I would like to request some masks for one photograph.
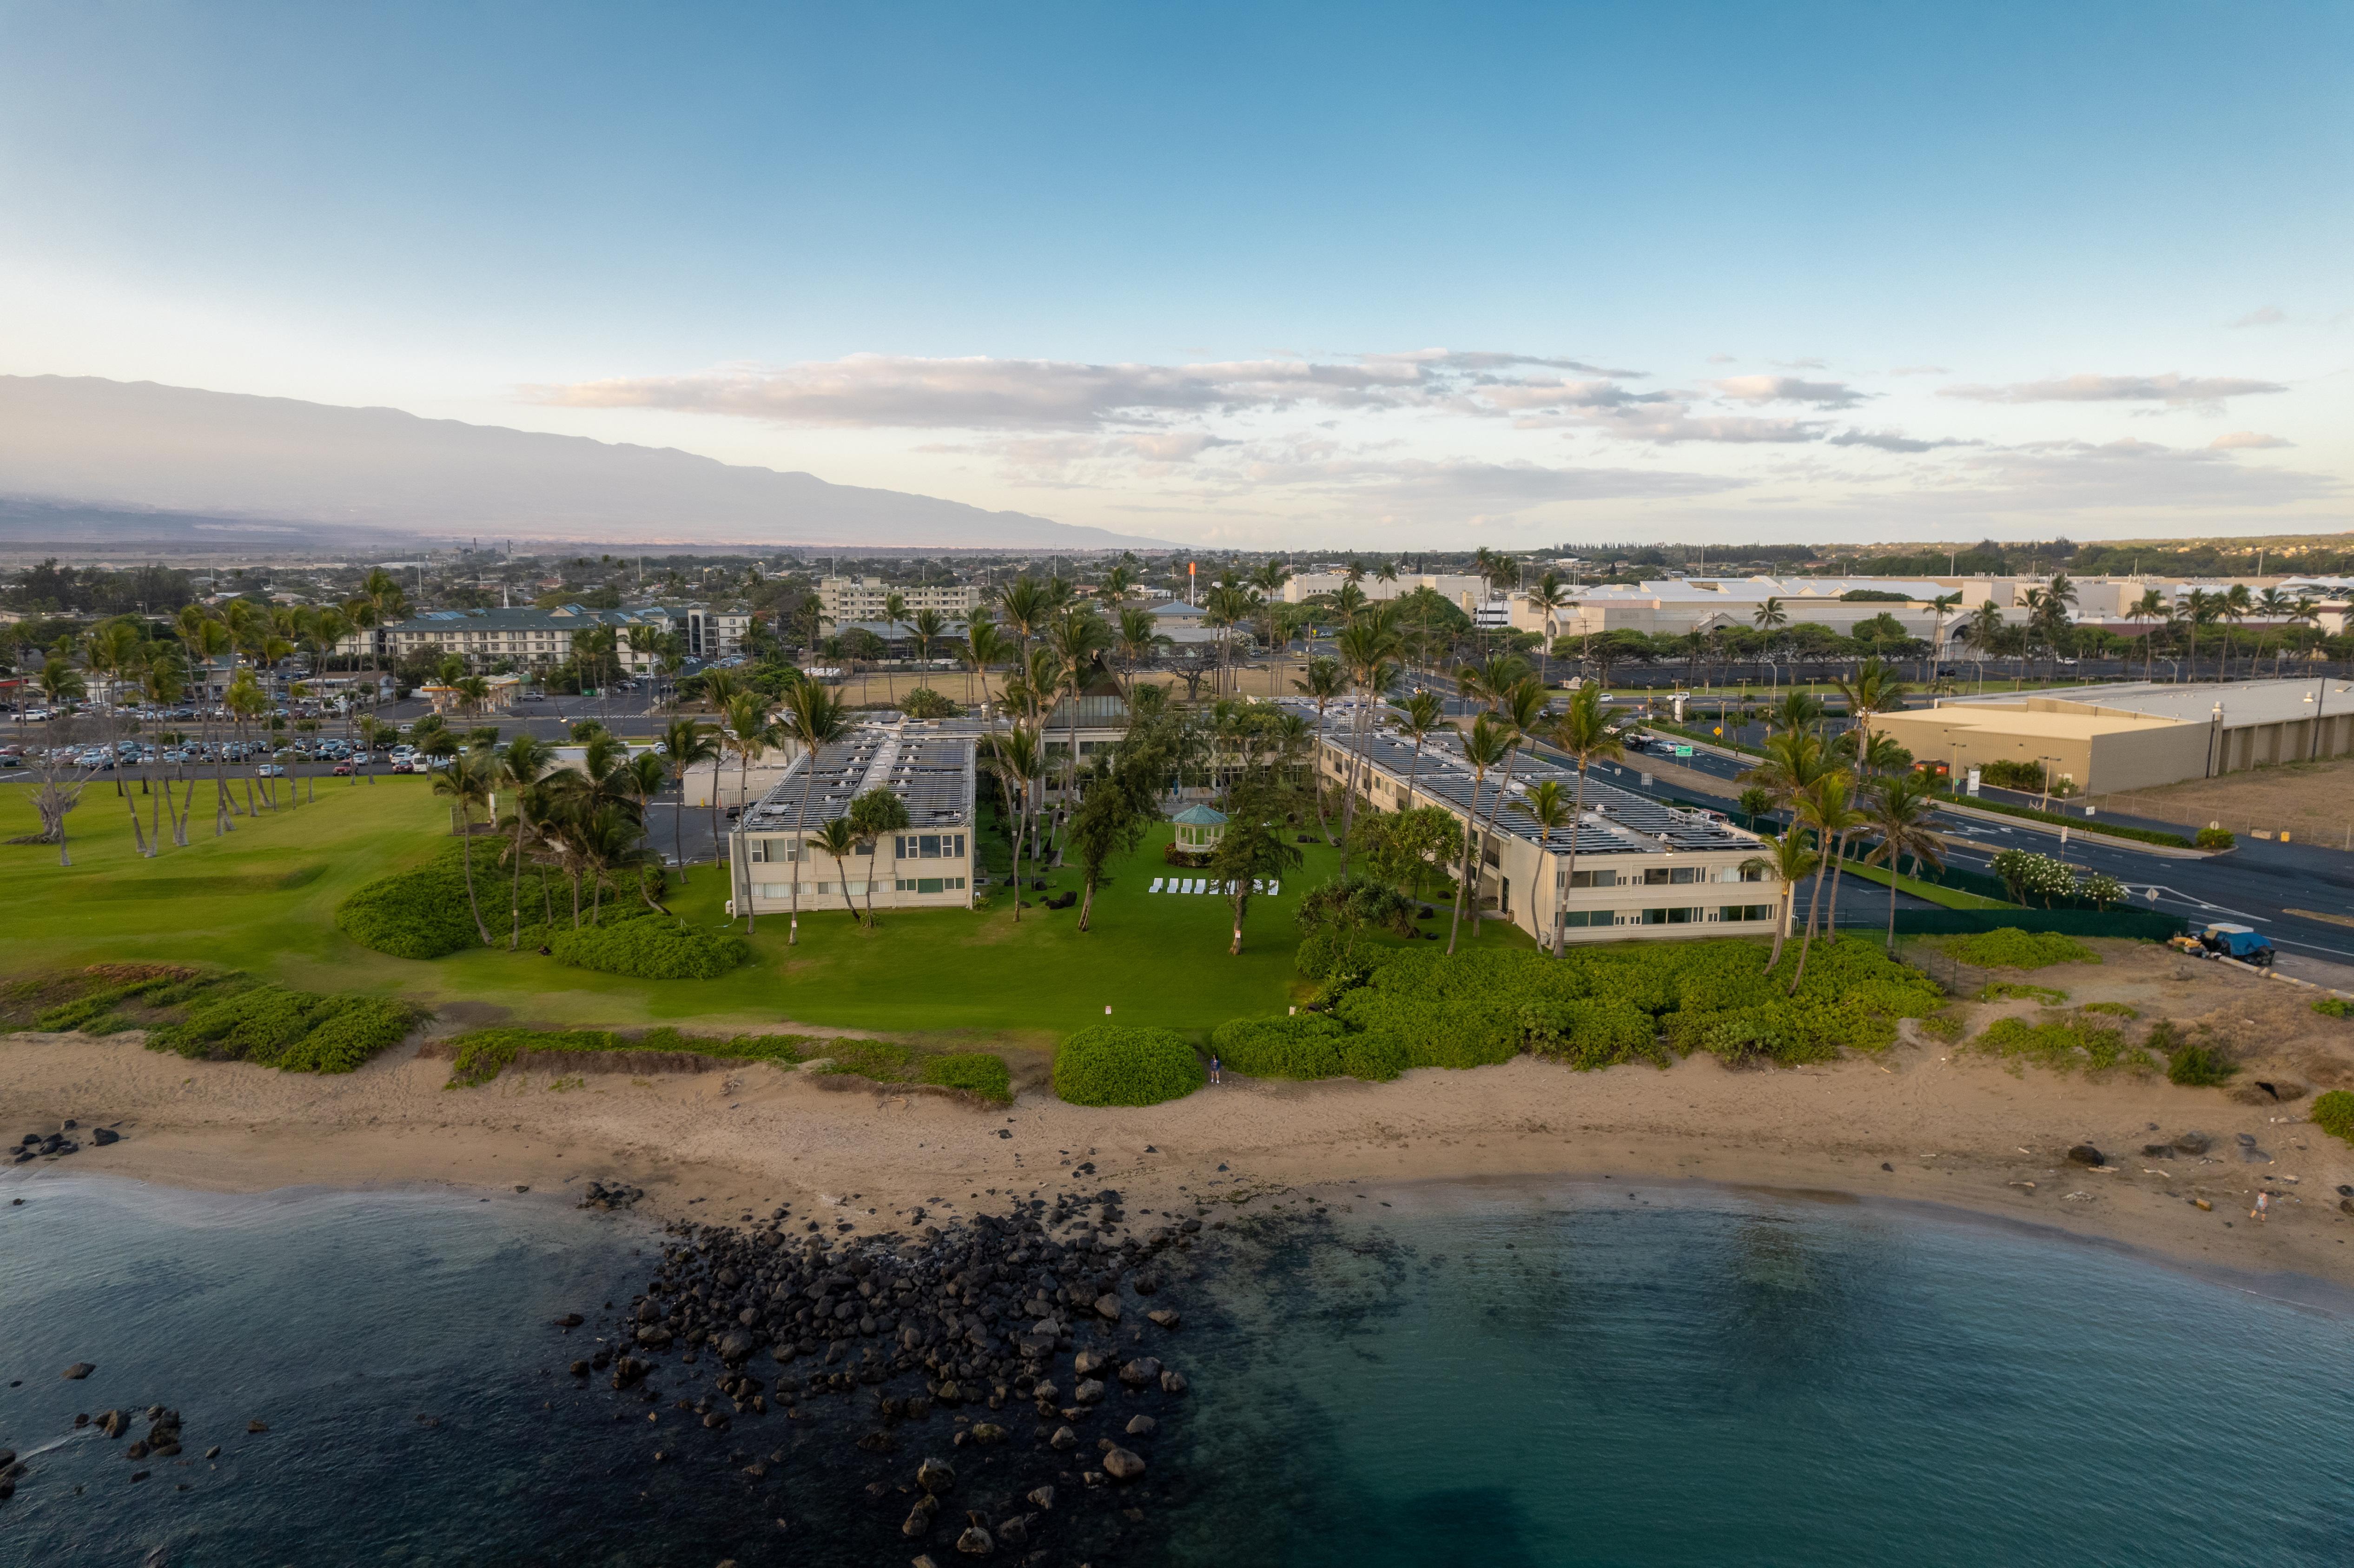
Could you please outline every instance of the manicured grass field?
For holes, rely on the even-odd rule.
[[[447,841],[448,815],[423,779],[388,778],[370,786],[322,781],[317,805],[239,821],[234,835],[213,839],[201,786],[189,848],[140,859],[111,785],[94,786],[68,821],[74,866],[60,869],[54,846],[1,845],[8,973],[128,959],[232,965],[303,989],[397,994],[434,1008],[466,1002],[504,1009],[506,1022],[610,1027],[695,1022],[716,1029],[803,1025],[975,1037],[1037,1045],[1112,1012],[1114,1022],[1203,1032],[1233,1016],[1279,1012],[1295,998],[1298,897],[1333,873],[1337,855],[1319,842],[1277,900],[1254,899],[1241,958],[1227,956],[1229,905],[1222,898],[1148,894],[1152,878],[1171,874],[1160,856],[1166,827],[1098,893],[1089,933],[1076,931],[1077,910],[1028,909],[1017,925],[1004,889],[990,911],[882,912],[876,931],[855,927],[837,897],[803,909],[799,946],[788,947],[785,917],[762,916],[752,939],[757,961],[714,981],[647,981],[567,968],[536,954],[480,949],[421,962],[387,957],[356,946],[334,927],[334,909],[363,882],[429,857]],[[671,906],[691,920],[724,924],[725,874],[701,866],[673,894]],[[37,827],[21,787],[0,787],[0,837]],[[504,888],[491,870],[481,874],[485,919],[504,929]],[[1490,922],[1483,944],[1528,945],[1517,928]]]

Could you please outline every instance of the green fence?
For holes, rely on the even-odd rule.
[[[2004,927],[2078,937],[2106,937],[2160,941],[2186,933],[2189,922],[2182,916],[2149,911],[2115,908],[2108,910],[2009,908],[1998,910],[1897,910],[1893,918],[1898,935],[1935,936],[1979,934]],[[1886,929],[1885,912],[1876,918],[1860,915],[1851,921],[1843,910],[1840,924],[1843,929]]]

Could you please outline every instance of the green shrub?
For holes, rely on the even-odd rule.
[[[184,1022],[150,1032],[149,1047],[202,1060],[242,1060],[289,1071],[348,1072],[408,1034],[424,1014],[408,1004],[372,997],[314,994],[274,986],[249,984],[207,996],[191,1005]]]
[[[2330,996],[2316,1001],[2312,1005],[2312,1011],[2318,1014],[2341,1019],[2354,1016],[2354,1003],[2343,997]]]
[[[1010,1103],[1013,1098],[1010,1072],[1002,1057],[991,1053],[955,1053],[928,1057],[921,1065],[920,1081],[924,1084],[968,1092],[999,1104]]]
[[[1091,1106],[1145,1106],[1182,1097],[1201,1087],[1206,1075],[1194,1049],[1179,1034],[1167,1030],[1096,1025],[1079,1031],[1062,1043],[1054,1060],[1053,1081],[1057,1097],[1070,1103]]]
[[[425,866],[376,878],[355,890],[337,910],[336,924],[353,940],[374,950],[406,959],[428,959],[481,945],[460,867],[439,858]]]
[[[1593,998],[1530,1008],[1522,1017],[1524,1035],[1530,1052],[1582,1070],[1598,1069],[1642,1058],[1666,1067],[1672,1058],[1659,1042],[1660,1025],[1652,1015],[1636,1008]]]
[[[2129,1020],[2137,1019],[2140,1015],[2138,1010],[2126,1003],[2110,1001],[2099,1001],[2082,1005],[2080,1011],[2087,1013],[2106,1014]]]
[[[277,1064],[282,1070],[334,1073],[351,1072],[380,1052],[404,1040],[424,1017],[419,1009],[390,999],[354,997],[340,999],[345,1004],[315,1023],[302,1039],[285,1050]]]
[[[1397,1040],[1385,1036],[1351,1034],[1346,1037],[1341,1058],[1341,1071],[1344,1075],[1369,1082],[1384,1082],[1394,1080],[1409,1065],[1405,1047]]]
[[[1252,1077],[1309,1080],[1332,1077],[1343,1073],[1343,1044],[1350,1032],[1339,1020],[1325,1014],[1311,1012],[1288,1016],[1235,1019],[1219,1025],[1211,1036],[1211,1047],[1225,1067]]]
[[[2052,1006],[2062,1005],[2068,1001],[2070,994],[2063,991],[2021,982],[1998,982],[1982,987],[1976,999],[1982,1001],[2011,1000],[2030,1000]]]
[[[2221,851],[2232,849],[2235,843],[2235,835],[2228,830],[2211,827],[2197,831],[2194,841],[2195,847],[2204,850]]]
[[[2332,1090],[2317,1097],[2309,1112],[2309,1119],[2326,1133],[2354,1143],[2354,1094],[2345,1090]]]
[[[2015,927],[2002,927],[1988,932],[1944,938],[1941,945],[1957,960],[1978,967],[2031,970],[2065,963],[2099,963],[2099,956],[2074,939],[2056,933],[2030,933]]]
[[[2146,1048],[2128,1045],[2118,1028],[2078,1015],[2033,1022],[2014,1018],[1999,1020],[1976,1041],[1977,1049],[2017,1062],[2032,1062],[2062,1072],[2081,1068],[2094,1072],[2123,1065],[2138,1073],[2152,1070],[2157,1064]]]
[[[2219,1049],[2205,1042],[2194,1042],[2182,1044],[2172,1052],[2166,1075],[2170,1082],[2183,1086],[2221,1086],[2238,1073],[2240,1067]]]
[[[696,928],[648,912],[644,916],[551,933],[546,941],[557,960],[574,967],[643,979],[714,979],[751,959],[751,946],[739,937]]]
[[[822,1069],[826,1074],[861,1076],[881,1083],[907,1083],[915,1080],[915,1053],[907,1046],[886,1041],[843,1038],[832,1042],[824,1050],[828,1065]]]
[[[618,1038],[608,1031],[537,1031],[517,1028],[496,1028],[466,1033],[451,1038],[449,1044],[455,1047],[452,1075],[446,1087],[472,1086],[491,1081],[525,1051],[605,1051],[618,1048]]]

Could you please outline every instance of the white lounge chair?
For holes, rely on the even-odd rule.
[[[1183,880],[1179,891],[1190,895],[1199,892],[1199,885],[1197,880],[1189,878]]]
[[[1269,885],[1267,891],[1267,896],[1271,897],[1279,896],[1280,887],[1280,882],[1277,881]]]
[[[1154,878],[1148,891],[1153,894],[1161,892],[1166,878]]]

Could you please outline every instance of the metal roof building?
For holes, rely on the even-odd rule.
[[[822,910],[847,897],[880,907],[970,906],[975,860],[977,737],[968,732],[906,723],[862,727],[843,740],[795,758],[779,781],[742,814],[730,838],[736,898],[761,915],[793,908],[797,883],[801,911]],[[824,825],[848,815],[854,798],[875,789],[888,789],[905,806],[909,824],[839,863],[813,840]]]

